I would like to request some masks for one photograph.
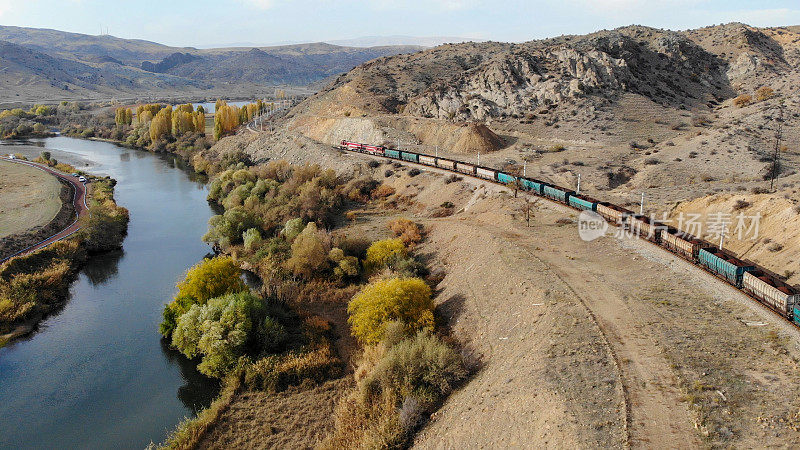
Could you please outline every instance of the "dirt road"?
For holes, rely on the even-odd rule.
[[[414,443],[421,448],[517,446],[536,447],[693,448],[711,446],[795,445],[800,438],[796,428],[798,404],[786,398],[798,398],[796,335],[784,336],[781,320],[767,311],[751,308],[750,301],[739,292],[668,253],[642,241],[629,242],[607,237],[588,243],[578,238],[577,225],[566,220],[576,212],[545,201],[539,204],[530,228],[525,227],[519,201],[506,197],[477,200],[463,213],[446,219],[430,220],[431,236],[424,248],[447,274],[438,297],[443,315],[449,319],[454,334],[484,362],[474,379],[448,399]]]
[[[76,213],[75,220],[68,226],[59,232],[0,261],[0,263],[12,257],[27,253],[41,248],[71,235],[80,229],[79,219],[88,213],[88,206],[86,202],[86,186],[79,181],[78,177],[74,177],[63,173],[44,165],[23,160],[0,157],[2,160],[30,166],[46,172],[69,183],[73,188],[74,195],[73,202]]]

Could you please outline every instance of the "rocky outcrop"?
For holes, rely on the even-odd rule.
[[[677,33],[663,32],[647,41],[615,31],[587,38],[571,44],[562,42],[535,42],[516,46],[511,52],[450,80],[440,80],[426,92],[410,102],[404,112],[423,117],[456,120],[488,120],[492,118],[530,114],[541,108],[598,94],[606,96],[624,92],[632,92],[646,96],[660,103],[697,105],[720,100],[733,94],[727,83],[724,63]]]

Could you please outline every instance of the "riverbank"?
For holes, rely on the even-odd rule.
[[[60,309],[68,297],[69,286],[78,271],[92,255],[119,249],[126,234],[129,219],[128,210],[117,205],[113,196],[115,181],[109,178],[91,177],[87,202],[90,214],[79,219],[79,230],[68,238],[58,241],[38,250],[11,258],[0,265],[0,346],[31,333],[46,316]],[[63,209],[48,226],[29,235],[24,239],[17,239],[12,242],[11,249],[37,239],[43,233],[49,236],[51,225],[58,226],[57,219],[74,218],[74,207]],[[71,205],[73,197],[71,188],[66,196],[62,195]]]

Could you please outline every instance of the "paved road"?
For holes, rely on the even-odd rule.
[[[12,257],[24,254],[41,248],[71,235],[81,228],[79,221],[80,218],[88,214],[88,206],[86,202],[86,186],[79,181],[78,177],[74,177],[68,174],[64,174],[54,169],[44,165],[27,161],[16,159],[12,159],[5,157],[0,157],[2,160],[30,166],[49,173],[71,184],[74,188],[73,203],[76,212],[76,216],[73,222],[68,226],[59,232],[47,238],[4,259],[0,260],[2,262]]]

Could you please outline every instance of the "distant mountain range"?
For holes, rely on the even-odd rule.
[[[412,45],[430,48],[449,43],[478,42],[484,42],[484,40],[459,37],[436,36],[430,37],[420,37],[397,35],[391,36],[369,36],[351,39],[325,41],[331,44],[344,46],[357,47],[389,46],[402,45]]]
[[[280,85],[305,86],[345,72],[365,62],[379,57],[419,51],[423,48],[417,45],[347,46],[319,43],[261,47],[237,47],[206,49],[168,46],[144,40],[124,39],[106,35],[95,36],[45,29],[0,26],[0,103],[55,101],[63,99],[96,99],[167,95],[211,95],[222,90],[248,97],[262,88]]]
[[[399,35],[394,35],[390,36],[367,36],[349,39],[331,40],[322,41],[337,46],[360,47],[399,46],[417,46],[429,48],[448,43],[477,42],[483,42],[484,40],[471,38],[439,36],[423,37]],[[202,46],[198,48],[206,49],[219,48],[244,47],[262,47],[295,45],[308,42],[287,41],[264,44],[260,44],[252,42],[244,42]]]

